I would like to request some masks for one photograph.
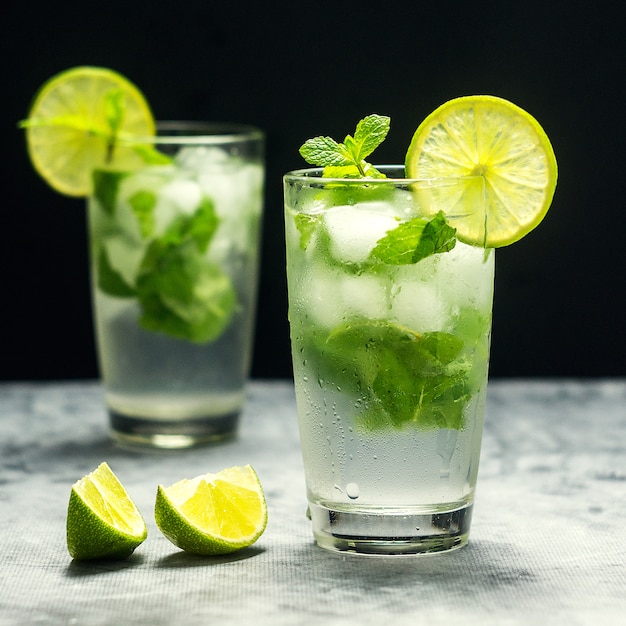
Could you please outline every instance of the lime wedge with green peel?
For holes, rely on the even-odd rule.
[[[489,247],[505,246],[522,238],[541,222],[550,206],[557,184],[557,165],[553,149],[545,132],[536,120],[524,110],[508,101],[494,96],[468,96],[454,99],[442,105],[424,120],[415,133],[406,155],[406,173],[409,178],[449,178],[470,177],[460,191],[458,185],[417,191],[424,195],[424,205],[433,205],[432,212],[441,211],[459,216],[451,222],[459,238],[467,243]]]
[[[61,193],[72,196],[88,196],[92,187],[92,174],[95,168],[109,167],[121,170],[133,169],[146,162],[142,150],[123,144],[126,138],[155,136],[155,123],[150,108],[141,92],[127,79],[114,71],[104,68],[83,66],[66,70],[49,79],[36,94],[27,119],[20,124],[26,129],[27,148],[34,168],[50,186]]]
[[[144,519],[124,488],[106,462],[102,463],[96,470],[80,479],[72,486],[67,517],[67,544],[70,555],[77,560],[104,558],[127,558],[147,538],[147,529]]]
[[[255,542],[264,531],[267,523],[267,509],[262,486],[253,468],[248,465],[228,468],[214,474],[209,473],[192,479],[184,479],[168,487],[158,486],[155,507],[155,520],[162,533],[175,545],[188,552],[201,555],[217,555],[230,553],[248,546]]]

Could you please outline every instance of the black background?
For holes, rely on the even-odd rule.
[[[491,376],[618,376],[626,373],[623,302],[624,280],[624,167],[626,58],[621,2],[547,2],[380,3],[182,2],[71,2],[4,4],[0,48],[4,88],[1,103],[3,201],[0,231],[0,379],[52,380],[96,377],[97,371],[92,335],[84,202],[53,193],[32,171],[17,122],[26,115],[33,93],[50,76],[73,65],[100,65],[116,69],[138,85],[150,102],[157,119],[190,119],[252,123],[267,132],[267,175],[261,282],[253,376],[266,378],[291,376],[284,268],[281,176],[287,170],[304,166],[297,149],[307,137],[325,133],[341,140],[363,116],[374,112],[392,116],[391,134],[376,154],[376,162],[402,162],[411,136],[421,120],[444,101],[460,95],[488,93],[508,98],[535,115],[551,138],[559,165],[559,181],[553,206],[541,226],[520,242],[497,253]]]

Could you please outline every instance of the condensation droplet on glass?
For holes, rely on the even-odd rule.
[[[346,486],[346,493],[350,499],[357,499],[359,496],[359,488],[357,484],[355,483],[348,483]]]

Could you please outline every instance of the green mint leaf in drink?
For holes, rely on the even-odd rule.
[[[370,255],[373,260],[396,265],[413,264],[432,255],[450,251],[456,244],[456,230],[447,223],[444,214],[440,211],[435,217],[430,220],[418,217],[412,219],[387,232],[386,236],[379,240]]]
[[[307,140],[300,149],[300,154],[309,164],[330,169],[324,171],[324,177],[354,178],[359,177],[382,177],[381,173],[364,160],[386,139],[390,126],[390,117],[372,114],[360,121],[353,136],[347,135],[344,142],[340,143],[329,137],[321,136]]]
[[[190,240],[181,246],[172,246],[156,240],[151,246],[137,283],[138,298],[142,307],[140,322],[142,327],[153,332],[160,332],[181,339],[200,344],[215,340],[222,334],[231,318],[236,305],[236,294],[232,283],[219,267],[204,260]]]
[[[295,214],[294,220],[296,227],[300,233],[300,246],[302,250],[306,250],[311,239],[319,225],[320,220],[319,216],[313,216],[303,213]]]
[[[99,253],[97,265],[97,280],[98,288],[103,292],[111,296],[124,298],[136,296],[136,292],[134,288],[128,284],[121,274],[112,266],[109,260],[109,256],[105,248],[102,248]]]
[[[319,337],[309,348],[320,352],[321,375],[348,392],[352,391],[359,397],[364,398],[369,409],[365,412],[361,426],[369,430],[379,430],[389,427],[400,428],[411,425],[421,429],[445,428],[458,429],[463,426],[463,410],[471,395],[471,371],[464,354],[464,342],[450,333],[439,331],[420,334],[391,322],[364,319],[350,321],[335,328],[325,337]]]
[[[93,195],[99,203],[103,211],[111,217],[114,213],[118,195],[121,183],[127,175],[126,173],[100,170],[94,170],[92,178]]]
[[[163,236],[152,240],[140,267],[136,288],[142,311],[140,323],[144,329],[197,343],[205,343],[217,339],[225,329],[231,319],[237,304],[236,292],[230,279],[217,265],[205,259],[205,252],[217,226],[218,221],[211,201],[201,204],[193,215],[180,217],[173,222]]]
[[[140,226],[142,237],[146,238],[152,235],[155,228],[155,220],[154,213],[157,202],[157,196],[154,191],[146,190],[139,190],[131,196],[128,201],[133,212],[137,218]]]
[[[200,253],[204,254],[207,250],[209,244],[219,225],[219,220],[212,201],[208,197],[204,197],[200,202],[194,213],[190,216],[182,215],[174,219],[168,227],[162,238],[164,242],[170,245],[179,245],[183,244],[188,240],[193,241],[197,247]]]

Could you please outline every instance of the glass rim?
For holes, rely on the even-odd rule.
[[[402,176],[394,176],[382,178],[365,177],[357,178],[323,177],[324,167],[310,167],[288,171],[283,177],[286,182],[298,182],[305,183],[355,185],[372,184],[376,185],[383,184],[408,185],[415,184],[444,185],[457,183],[463,181],[468,182],[484,178],[480,175],[471,175],[440,177],[428,177],[414,178]],[[377,164],[373,166],[383,173],[394,170],[405,170],[404,164]]]
[[[157,120],[156,125],[156,135],[133,135],[119,138],[120,143],[129,144],[182,144],[217,145],[232,144],[247,141],[259,141],[265,139],[265,133],[259,128],[253,125],[236,123],[178,120]]]

